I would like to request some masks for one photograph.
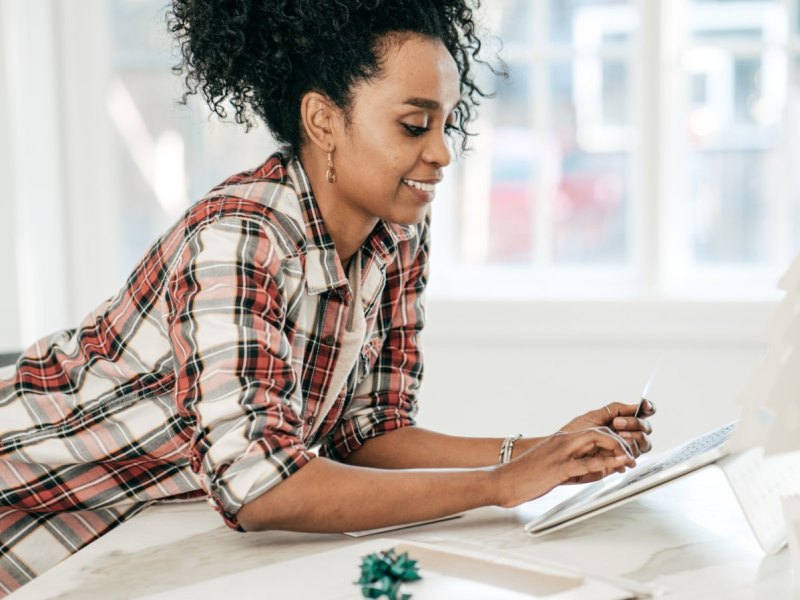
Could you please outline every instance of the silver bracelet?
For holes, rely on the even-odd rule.
[[[510,462],[512,458],[513,447],[516,442],[524,436],[522,434],[518,434],[514,436],[509,436],[505,438],[501,446],[499,457],[499,463],[504,464]]]

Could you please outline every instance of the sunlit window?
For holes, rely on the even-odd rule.
[[[494,282],[494,295],[573,287],[587,291],[589,282],[666,292],[716,288],[733,294],[768,288],[798,248],[800,199],[796,180],[797,132],[798,32],[797,2],[770,0],[671,0],[667,2],[624,0],[503,0],[487,6],[490,22],[504,44],[502,53],[512,77],[498,86],[496,99],[485,104],[473,155],[461,162],[450,210],[441,220],[456,219],[456,226],[438,224],[447,234],[445,287],[469,293],[457,280],[475,277],[476,270]]]
[[[632,195],[630,173],[634,132],[632,118],[632,61],[637,12],[628,2],[525,1],[492,2],[487,8],[487,16],[503,44],[502,55],[509,68],[510,78],[498,86],[496,98],[484,104],[474,152],[461,163],[453,208],[459,223],[454,238],[453,262],[466,267],[533,267],[541,272],[571,265],[625,268],[632,260],[629,224]],[[521,276],[535,279],[535,271]]]
[[[241,126],[209,118],[209,110],[195,97],[191,97],[187,107],[178,103],[183,90],[181,79],[171,72],[171,67],[178,62],[176,49],[166,27],[164,2],[156,0],[106,0],[105,4],[111,31],[111,79],[107,102],[110,119],[115,131],[116,172],[119,178],[119,216],[123,237],[120,241],[120,275],[124,276],[149,243],[173,223],[186,207],[230,175],[256,166],[276,147],[264,126],[244,134]]]
[[[797,205],[789,193],[790,156],[794,155],[790,139],[792,132],[786,129],[790,50],[788,44],[790,36],[785,3],[772,0],[722,1],[694,0],[687,11],[688,38],[683,60],[685,104],[684,113],[678,122],[684,124],[681,151],[686,155],[682,169],[686,187],[683,210],[685,215],[684,242],[693,263],[759,265],[787,258],[798,240],[796,222],[792,217]]]
[[[800,170],[794,167],[799,147],[800,18],[796,0],[494,0],[484,3],[485,23],[503,42],[502,54],[512,76],[496,83],[497,97],[482,104],[473,151],[457,162],[435,204],[432,294],[465,297],[476,293],[476,271],[496,298],[573,288],[592,294],[590,285],[662,291],[722,283],[729,290],[752,291],[754,285],[768,287],[799,246]],[[122,228],[120,274],[124,274],[146,246],[189,204],[227,175],[254,166],[276,146],[263,127],[246,135],[239,126],[219,123],[196,98],[185,108],[177,105],[182,83],[170,70],[176,55],[164,25],[164,3],[152,0],[107,0],[112,70],[107,109],[115,131]]]

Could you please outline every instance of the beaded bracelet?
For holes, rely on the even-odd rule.
[[[509,436],[505,438],[501,446],[499,457],[499,463],[504,464],[510,462],[512,457],[513,447],[516,442],[524,436],[522,434],[518,434],[514,436]]]

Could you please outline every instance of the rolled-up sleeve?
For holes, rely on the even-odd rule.
[[[425,290],[428,277],[429,223],[427,219],[419,228],[418,242],[408,253],[406,260],[387,273],[386,287],[383,294],[381,310],[391,310],[391,326],[380,344],[368,344],[368,352],[374,352],[378,355],[368,375],[360,382],[342,419],[324,441],[319,454],[341,461],[360,448],[366,440],[401,428],[415,425],[415,418],[418,408],[418,394],[423,374],[423,361],[421,335],[425,321]]]
[[[313,458],[301,441],[301,402],[298,398],[296,375],[291,366],[291,345],[284,330],[286,304],[282,293],[283,283],[279,257],[264,226],[248,219],[227,218],[205,225],[190,236],[173,271],[167,299],[169,306],[167,327],[174,354],[176,379],[175,392],[180,417],[192,424],[191,464],[210,500],[232,528],[240,529],[236,516],[241,507],[291,475]]]

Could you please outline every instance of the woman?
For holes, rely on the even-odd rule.
[[[565,483],[592,481],[634,465],[634,457],[650,448],[648,422],[635,416],[637,406],[614,403],[573,420],[555,435],[539,438],[474,439],[447,436],[414,426],[423,361],[419,344],[428,263],[429,207],[451,156],[449,136],[463,136],[482,93],[474,83],[472,68],[480,44],[467,0],[207,1],[174,1],[169,22],[181,45],[188,93],[200,93],[221,117],[228,99],[240,124],[261,118],[285,148],[252,171],[233,176],[196,203],[140,260],[123,289],[88,316],[77,329],[60,332],[37,342],[0,379],[0,517],[3,550],[0,584],[8,592],[156,500],[205,496],[232,528],[334,532],[371,528],[431,519],[485,505],[516,506]]]

